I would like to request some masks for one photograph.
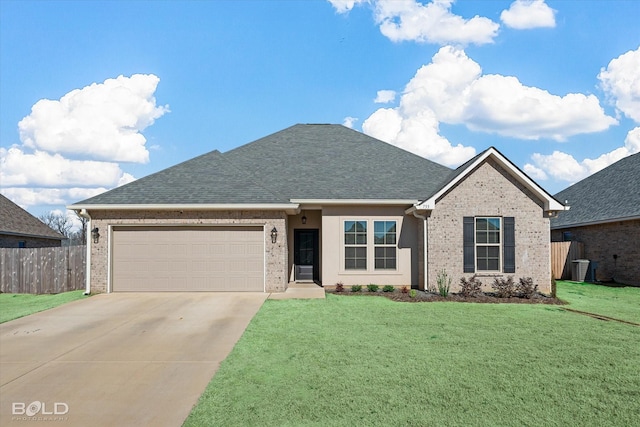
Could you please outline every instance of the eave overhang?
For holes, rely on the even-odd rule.
[[[289,214],[293,214],[299,208],[298,204],[289,203],[287,204],[76,204],[67,206],[67,209],[76,211],[85,210],[89,211],[108,210],[114,210],[118,211],[131,210],[182,211],[204,211],[243,210],[257,210],[280,211],[285,211]]]
[[[291,199],[291,202],[298,205],[334,206],[345,205],[353,206],[354,205],[362,205],[391,206],[401,206],[414,205],[420,202],[416,199]]]
[[[572,228],[597,225],[608,224],[627,221],[640,220],[640,215],[638,216],[631,216],[592,221],[581,222],[577,223],[566,224],[557,226],[551,225],[551,230],[558,230]]]

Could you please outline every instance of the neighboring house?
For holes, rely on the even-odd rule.
[[[495,277],[531,277],[543,292],[550,293],[550,266],[549,217],[565,208],[492,147],[453,170],[340,125],[296,125],[227,152],[213,151],[68,207],[92,218],[90,227],[100,233],[98,244],[91,242],[91,291],[284,291],[291,281],[314,281],[327,286],[377,283],[418,288],[435,287],[437,274],[444,269],[454,281],[454,291],[461,277],[477,274],[488,287]]]
[[[620,283],[640,286],[640,152],[622,159],[562,191],[555,196],[558,200],[567,201],[571,206],[571,210],[551,220],[552,241],[578,241],[584,244],[584,257],[597,263],[595,280],[604,281],[614,280]]]
[[[37,218],[33,216],[4,196],[0,194],[0,247],[7,248],[31,248],[60,246],[65,237],[52,229]]]

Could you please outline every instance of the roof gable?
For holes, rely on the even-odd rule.
[[[4,196],[0,194],[0,234],[7,234],[19,236],[44,238],[64,241],[65,237],[51,228],[22,208]]]
[[[563,213],[551,221],[551,228],[561,228],[571,226],[592,224],[640,218],[640,152],[626,157],[573,185],[555,195],[558,200],[567,200],[572,207],[570,211]]]
[[[485,162],[490,158],[497,162],[502,167],[521,184],[539,198],[544,204],[545,211],[554,212],[565,210],[569,208],[558,201],[537,184],[503,155],[495,147],[490,147],[465,163],[451,173],[444,184],[426,199],[414,207],[418,210],[433,210],[438,200],[451,190],[455,186],[476,170],[478,166]]]

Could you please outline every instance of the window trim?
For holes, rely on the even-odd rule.
[[[474,216],[474,254],[475,268],[476,272],[489,273],[503,272],[503,248],[504,244],[503,233],[503,227],[504,221],[502,216]],[[478,220],[491,220],[496,218],[499,222],[498,243],[478,243],[477,239],[478,229]],[[498,247],[498,269],[482,269],[479,267],[478,256],[478,247],[488,248],[493,247],[493,248]],[[490,230],[479,230],[482,231],[486,231],[488,236]],[[493,259],[487,255],[486,260]]]
[[[343,250],[342,263],[344,271],[355,272],[368,271],[369,265],[368,260],[369,256],[368,252],[368,240],[369,242],[368,233],[369,233],[368,220],[364,219],[346,219],[342,221],[342,242]],[[365,248],[365,256],[364,258],[365,268],[347,268],[347,248]],[[365,243],[357,243],[357,235],[363,235],[356,230],[353,231],[354,238],[354,243],[347,243],[347,233],[346,226],[348,222],[360,223],[364,223],[365,231],[364,229]],[[363,259],[356,256],[349,258],[354,260]]]
[[[397,271],[398,269],[398,220],[377,219],[373,221],[373,251],[373,271]],[[394,233],[395,237],[394,240],[396,241],[392,244],[388,243],[376,243],[375,238],[375,227],[376,223],[381,223],[385,224],[385,230],[386,228],[386,223],[390,223],[393,222],[395,229]],[[394,255],[393,259],[394,261],[394,268],[379,267],[376,266],[376,261],[379,259],[376,255],[376,248],[393,248]],[[392,259],[385,257],[381,258],[386,261],[388,259]]]
[[[340,215],[339,220],[338,230],[340,234],[339,237],[340,250],[339,248],[339,274],[350,275],[372,275],[379,276],[404,274],[401,270],[402,263],[400,247],[399,246],[400,232],[403,222],[402,217],[396,216],[364,216]],[[347,269],[345,264],[346,254],[345,248],[353,245],[345,243],[345,223],[350,221],[359,221],[367,223],[367,237],[366,252],[367,256],[366,269]],[[396,265],[394,269],[375,269],[375,246],[375,227],[374,222],[395,222],[396,226],[396,241],[395,245],[389,245],[385,247],[395,246]]]

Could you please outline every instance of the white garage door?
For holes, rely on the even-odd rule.
[[[264,233],[262,227],[115,227],[113,232],[112,261],[112,288],[114,292],[125,291],[264,291]]]

